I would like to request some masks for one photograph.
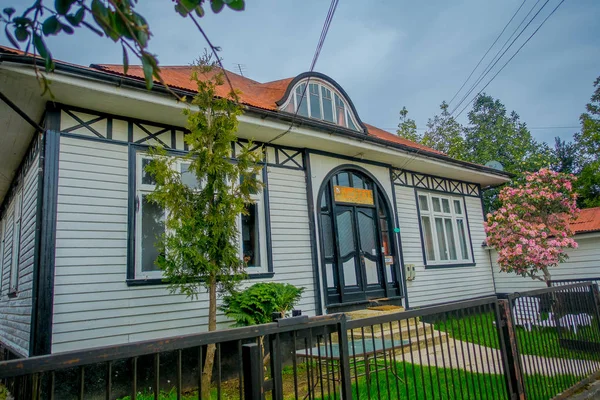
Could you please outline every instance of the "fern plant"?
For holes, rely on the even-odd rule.
[[[243,290],[233,290],[227,295],[223,297],[223,302],[220,309],[228,317],[234,321],[234,326],[246,326],[262,324],[272,322],[272,314],[278,312],[285,316],[290,312],[300,299],[304,289],[296,287],[290,284],[269,282],[267,283],[257,283]]]

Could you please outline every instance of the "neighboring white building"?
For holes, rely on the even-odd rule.
[[[18,356],[37,355],[204,331],[207,320],[207,298],[192,301],[181,295],[170,294],[153,262],[155,234],[160,231],[155,208],[143,198],[153,187],[151,178],[142,173],[147,146],[160,144],[176,155],[185,152],[183,106],[157,84],[147,92],[140,67],[131,67],[125,76],[120,66],[96,65],[85,67],[56,61],[56,72],[50,75],[54,100],[41,96],[30,57],[9,48],[0,49],[0,88],[14,107],[0,102],[0,219],[2,230],[0,308],[0,343]],[[365,307],[374,302],[415,307],[495,294],[489,254],[481,245],[484,240],[481,188],[508,182],[508,174],[490,168],[460,161],[362,122],[348,94],[332,79],[320,73],[304,73],[292,78],[262,84],[230,72],[229,76],[247,110],[239,119],[239,137],[264,144],[267,153],[261,178],[267,185],[242,223],[240,255],[249,258],[249,280],[286,282],[306,288],[299,306],[309,316]],[[162,67],[162,78],[180,95],[194,96],[189,67]],[[15,108],[45,127],[44,133],[36,133]]]
[[[579,280],[584,281],[589,280],[600,284],[600,207],[582,209],[578,219],[570,225],[575,233],[574,238],[578,244],[578,249],[568,249],[568,260],[550,269],[552,281],[570,281],[574,283]],[[546,287],[545,282],[502,272],[496,263],[497,255],[495,250],[489,248],[494,267],[494,280],[497,294],[503,294]]]

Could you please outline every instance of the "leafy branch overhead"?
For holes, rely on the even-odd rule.
[[[52,72],[55,67],[51,50],[44,38],[61,34],[73,35],[80,28],[89,30],[102,37],[108,37],[116,43],[120,43],[122,48],[124,73],[127,73],[130,62],[130,54],[138,58],[142,65],[147,88],[151,89],[155,80],[164,84],[157,56],[149,51],[148,45],[152,35],[147,20],[139,13],[134,10],[138,0],[57,0],[53,2],[37,0],[20,14],[14,7],[5,7],[0,16],[0,20],[4,25],[4,33],[13,46],[28,53],[30,52],[43,58],[46,72]],[[219,13],[226,7],[236,11],[242,11],[245,7],[245,0],[175,0],[174,10],[183,17],[191,19],[207,40],[206,36],[196,18],[203,17],[208,3],[213,13]],[[43,84],[44,94],[49,88],[49,82],[36,67],[36,74]],[[209,42],[211,49],[215,55],[220,49]]]

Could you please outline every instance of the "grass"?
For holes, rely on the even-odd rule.
[[[4,385],[0,383],[0,400],[7,400],[9,393],[5,386]]]
[[[364,376],[359,376],[358,380],[354,379],[354,370],[352,370],[352,399],[420,399],[425,398],[446,399],[450,398],[461,399],[506,399],[505,383],[503,375],[474,373],[456,369],[424,367],[404,362],[389,363],[387,369],[371,374],[369,380]],[[527,376],[527,386],[535,385],[536,390],[528,395],[528,399],[539,400],[551,398],[566,388],[565,381],[576,382],[574,377],[559,376],[555,377],[547,377]],[[333,392],[333,384],[323,380],[322,390],[320,380],[314,387],[314,396],[318,399],[340,399]],[[284,383],[284,399],[295,399],[293,372],[291,367],[285,367],[282,374]],[[238,380],[234,379],[223,382],[221,397],[224,400],[238,399]],[[308,393],[307,381],[300,378],[306,374],[306,366],[299,363],[297,371],[299,399]],[[160,392],[159,400],[174,400],[178,398],[174,389],[169,392]],[[140,400],[154,400],[153,392],[142,392],[136,398]],[[187,392],[181,398],[185,400],[197,399],[197,392]],[[213,388],[212,399],[217,399],[217,391]],[[364,372],[364,368],[358,368],[358,375]],[[270,394],[266,394],[266,399],[271,399]],[[120,400],[130,400],[128,396]],[[401,379],[395,378],[394,373]],[[337,382],[335,387],[339,390]]]
[[[568,350],[561,346],[559,342],[558,329],[549,327],[533,327],[530,332],[520,326],[515,329],[521,355],[522,354],[561,358],[593,360],[600,361],[599,355],[590,352],[575,350]],[[453,318],[444,322],[435,322],[435,329],[447,332],[450,336],[460,340],[498,349],[499,345],[495,324],[495,318],[493,312],[488,312],[475,315],[468,315],[461,318]],[[564,338],[584,340],[588,338],[600,338],[600,331],[594,319],[591,327],[580,327],[576,335],[570,331],[563,329],[562,334]],[[542,313],[542,320],[546,317]]]

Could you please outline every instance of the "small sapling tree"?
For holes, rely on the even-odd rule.
[[[163,270],[171,291],[184,294],[191,298],[197,298],[200,293],[208,291],[208,331],[216,331],[217,293],[221,290],[229,290],[245,276],[238,245],[238,219],[252,201],[250,195],[261,189],[262,183],[255,178],[261,169],[262,149],[251,151],[252,143],[243,146],[235,161],[230,159],[232,144],[237,142],[238,117],[242,112],[235,93],[230,93],[228,98],[217,98],[217,88],[224,83],[223,73],[206,54],[197,64],[192,78],[197,82],[198,91],[186,110],[188,134],[184,138],[190,152],[183,156],[173,156],[162,148],[151,149],[152,160],[145,169],[156,180],[156,190],[148,197],[165,211],[165,231],[159,243],[161,253],[155,263]],[[210,398],[210,386],[214,361],[215,345],[208,345],[202,378],[203,388],[203,398]],[[187,170],[195,179],[195,183],[190,184],[189,174],[185,180],[176,165],[184,161],[188,166]]]

